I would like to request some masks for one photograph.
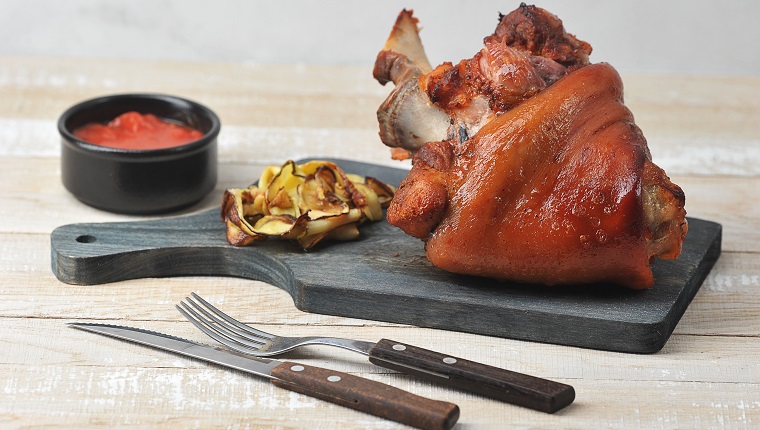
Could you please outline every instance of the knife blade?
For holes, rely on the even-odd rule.
[[[104,324],[82,323],[68,323],[71,327],[159,349],[212,363],[270,379],[273,385],[383,418],[422,429],[450,429],[459,418],[459,407],[452,403],[425,398],[385,384],[357,376],[322,368],[292,362],[246,356],[165,334],[137,328]]]

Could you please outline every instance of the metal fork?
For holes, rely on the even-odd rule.
[[[210,337],[236,351],[260,357],[275,356],[305,345],[312,345],[319,344],[339,347],[368,355],[370,350],[375,344],[370,342],[339,338],[314,336],[300,337],[289,337],[279,336],[256,329],[233,318],[212,305],[195,293],[191,293],[193,298],[200,304],[188,297],[176,307],[183,316]]]
[[[545,412],[552,413],[572,403],[575,397],[574,388],[568,385],[467,360],[383,338],[377,343],[342,338],[313,336],[305,337],[284,337],[265,332],[244,324],[221,311],[193,292],[192,298],[188,297],[176,307],[182,315],[207,335],[222,344],[238,352],[260,357],[277,355],[301,346],[318,344],[339,347],[366,355],[373,364],[425,378],[429,380],[522,406]]]

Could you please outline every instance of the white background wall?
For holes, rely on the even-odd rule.
[[[498,12],[507,13],[519,5],[519,1],[409,0],[318,0],[255,0],[1,0],[0,5],[0,54],[80,56],[90,57],[240,61],[266,63],[301,62],[369,65],[384,42],[398,12],[405,7],[414,9],[421,22],[423,42],[432,63],[469,57],[480,48],[482,38],[493,31],[498,19]],[[760,75],[760,0],[676,0],[612,0],[544,0],[536,3],[557,15],[564,21],[566,29],[594,46],[592,62],[608,61],[623,73],[664,73]]]

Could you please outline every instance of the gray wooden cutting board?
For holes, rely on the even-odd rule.
[[[662,348],[720,254],[722,228],[717,223],[691,218],[682,256],[676,261],[657,261],[653,267],[656,284],[646,291],[634,291],[612,285],[597,285],[550,287],[514,284],[481,278],[451,274],[433,267],[425,257],[422,242],[405,234],[385,221],[361,225],[361,239],[352,242],[326,243],[309,252],[301,251],[294,243],[273,240],[242,248],[230,246],[225,240],[225,228],[217,208],[193,215],[135,222],[74,224],[59,227],[51,233],[52,270],[63,283],[93,285],[138,278],[199,275],[234,276],[264,281],[288,291],[298,309],[309,312],[406,324],[509,338],[632,353],[654,353]],[[396,185],[407,175],[404,170],[343,160],[334,160],[346,171],[374,177]]]

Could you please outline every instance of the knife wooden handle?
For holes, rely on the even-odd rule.
[[[432,381],[521,406],[548,413],[553,413],[572,403],[575,397],[575,392],[572,386],[479,363],[443,354],[418,347],[386,339],[382,339],[369,350],[369,360],[374,364],[405,373],[419,376]]]
[[[385,384],[345,373],[286,361],[271,370],[272,382],[276,386],[404,424],[419,428],[432,430],[449,429],[456,423],[459,417],[459,409],[456,404],[425,398]]]

